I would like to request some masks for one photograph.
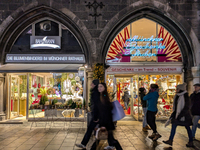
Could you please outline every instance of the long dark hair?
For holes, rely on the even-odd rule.
[[[106,83],[98,83],[101,84],[104,86],[105,90],[101,93],[99,94],[101,94],[105,104],[106,102],[107,104],[111,103],[110,100],[107,90],[107,86]]]

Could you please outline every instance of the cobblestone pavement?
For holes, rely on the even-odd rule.
[[[55,122],[51,127],[49,122],[46,129],[45,127],[45,123],[37,123],[37,128],[34,123],[34,127],[30,130],[30,122],[19,125],[3,124],[0,125],[0,149],[3,150],[45,150],[77,150],[78,148],[74,146],[76,143],[80,143],[83,137],[86,130],[86,123],[74,122],[70,124],[69,123],[65,124],[61,122]],[[162,143],[162,140],[167,140],[169,136],[170,132],[170,127],[164,128],[163,124],[157,121],[158,131],[162,136],[157,142],[153,142],[146,137],[153,132],[150,130],[148,134],[141,131],[141,127],[142,123],[137,121],[120,121],[116,130],[114,134],[122,146],[124,150],[182,150],[191,149],[186,147],[185,145],[188,141],[187,134],[186,130],[182,127],[177,127],[177,135],[176,133],[173,147],[170,147]],[[107,145],[107,141],[101,141],[99,145],[100,149],[102,149]],[[200,141],[195,141],[196,149],[200,149]],[[197,133],[197,139],[200,140],[200,131],[198,128]],[[88,144],[88,149],[94,141],[92,138]]]

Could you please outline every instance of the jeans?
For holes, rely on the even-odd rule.
[[[144,118],[143,119],[143,127],[146,127],[147,125],[147,116],[146,118],[147,114],[147,107],[143,107]]]
[[[127,111],[128,108],[128,102],[124,102],[124,104]]]
[[[173,141],[174,136],[175,136],[177,125],[176,124],[172,124],[171,133],[169,139],[169,140]],[[192,132],[189,126],[185,126],[186,129],[188,134],[189,140],[189,142],[192,142],[193,141]]]
[[[192,136],[195,137],[196,130],[198,126],[198,121],[200,120],[200,116],[195,115],[194,117],[193,115],[193,121],[192,132]]]
[[[156,112],[158,111],[154,112],[147,110],[147,124],[150,126],[153,131],[153,133],[157,133],[157,129],[155,121],[156,120],[156,116],[154,116],[158,113]]]
[[[108,140],[109,146],[113,146],[117,149],[115,150],[123,150],[121,146],[117,140],[115,138],[114,140],[113,133],[112,131],[108,131]],[[98,140],[94,142],[91,148],[91,150],[96,150],[97,145],[97,143],[98,145],[100,140]]]
[[[95,128],[98,123],[94,122],[92,117],[92,120],[90,122],[86,132],[83,139],[81,143],[81,145],[82,143],[85,147],[89,141],[93,131],[94,131]]]

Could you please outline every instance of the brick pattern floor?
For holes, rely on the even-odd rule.
[[[0,124],[0,149],[3,150],[77,150],[80,148],[75,147],[75,143],[80,143],[83,137],[86,130],[86,123],[75,122],[65,125],[61,122],[55,122],[53,126],[47,125],[47,128],[44,128],[45,123],[37,123],[37,127],[34,125],[30,131],[30,123],[25,123],[21,125],[6,125]],[[120,121],[114,133],[115,137],[119,141],[123,148],[123,150],[182,150],[186,150],[192,149],[185,146],[188,140],[186,130],[182,127],[178,127],[174,142],[173,147],[170,147],[162,143],[162,140],[167,140],[169,136],[170,132],[170,127],[164,128],[163,124],[159,122],[157,124],[159,133],[163,136],[157,142],[153,142],[147,138],[148,134],[150,135],[153,131],[149,131],[149,133],[145,133],[141,131],[141,127],[142,123],[137,121]],[[99,149],[102,150],[107,145],[107,141],[101,141],[99,145]],[[200,141],[194,141],[196,149],[200,149]],[[88,150],[94,141],[92,137],[87,146]],[[198,128],[197,133],[197,139],[200,139],[200,132]]]

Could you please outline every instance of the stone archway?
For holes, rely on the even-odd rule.
[[[112,41],[119,32],[125,27],[132,22],[133,22],[142,18],[146,18],[156,22],[158,23],[168,30],[176,40],[181,49],[183,61],[184,71],[184,81],[191,85],[193,84],[191,83],[193,78],[192,73],[192,67],[196,65],[198,60],[198,56],[195,57],[195,54],[197,54],[199,43],[197,42],[192,42],[195,41],[193,40],[198,41],[196,36],[193,31],[183,17],[182,17],[171,9],[168,6],[156,1],[155,0],[153,4],[152,1],[148,2],[143,2],[139,1],[141,2],[136,2],[124,9],[113,17],[109,23],[106,26],[102,32],[100,36],[100,39],[104,39],[104,43],[102,44],[101,53],[101,62],[105,63],[106,55]]]
[[[37,6],[37,4],[33,5],[29,4],[34,7],[33,8],[26,11],[24,11],[27,6],[20,7],[15,13],[18,14],[14,16],[20,15],[19,16],[19,17],[10,16],[3,22],[1,27],[0,28],[4,30],[3,32],[0,32],[0,42],[1,40],[0,47],[0,53],[2,54],[0,60],[1,64],[5,64],[5,58],[6,54],[10,51],[14,43],[14,42],[20,34],[20,33],[34,22],[43,18],[49,18],[63,24],[64,25],[69,28],[69,30],[73,33],[80,43],[81,46],[85,55],[86,61],[86,62],[89,66],[91,63],[91,53],[89,52],[91,45],[90,47],[89,41],[91,38],[91,36],[85,26],[78,18],[78,17],[67,9],[66,8],[62,8],[60,9],[61,11],[43,5],[41,6]],[[4,25],[7,24],[7,26]]]
[[[145,2],[140,1],[132,4],[128,7],[124,9],[114,16],[111,20],[106,26],[102,32],[100,36],[100,39],[105,39],[101,49],[101,62],[105,62],[106,55],[110,45],[112,41],[119,32],[120,31],[126,26],[132,22],[133,22],[142,18],[146,18],[156,22],[158,23],[168,30],[176,40],[182,51],[183,59],[184,66],[185,70],[191,70],[191,67],[195,66],[197,63],[197,58],[199,57],[195,57],[196,52],[197,53],[199,45],[198,42],[194,43],[191,39],[198,41],[197,38],[187,22],[186,22],[182,16],[177,13],[168,6],[167,5],[157,1],[153,1]]]

